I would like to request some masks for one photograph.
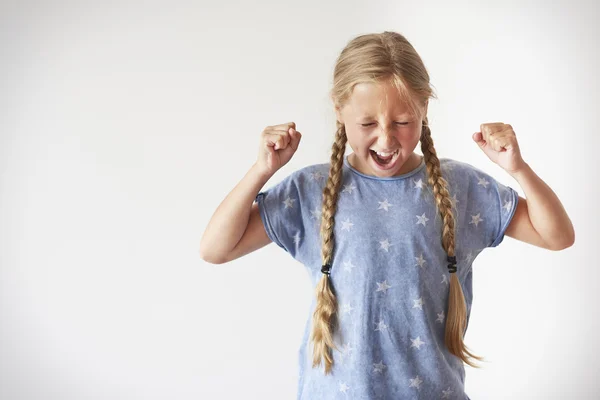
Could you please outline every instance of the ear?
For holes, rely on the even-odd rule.
[[[336,114],[336,118],[340,123],[344,124],[343,119],[341,115],[341,113],[339,109],[337,107],[335,110]]]
[[[341,111],[338,107],[334,105],[335,109],[336,117],[337,121],[338,121],[343,124],[344,124],[343,119],[341,112]]]

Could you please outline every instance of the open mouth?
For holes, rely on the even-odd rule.
[[[388,169],[392,167],[397,159],[399,154],[399,149],[397,149],[394,153],[386,157],[381,156],[376,153],[375,151],[371,150],[369,150],[372,158],[379,167],[383,169]]]

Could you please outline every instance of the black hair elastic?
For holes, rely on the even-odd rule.
[[[331,271],[331,265],[329,264],[324,264],[321,269],[321,272],[329,276]]]
[[[456,256],[447,256],[447,261],[451,264],[448,264],[448,268],[450,273],[456,273],[457,269],[456,264]]]

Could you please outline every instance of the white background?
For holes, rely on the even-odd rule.
[[[485,156],[470,137],[482,123],[500,121],[513,125],[524,159],[561,199],[576,229],[576,244],[563,252],[551,252],[506,237],[498,248],[485,250],[474,264],[474,300],[466,344],[489,361],[479,370],[467,367],[466,392],[473,399],[600,399],[599,369],[599,185],[598,136],[600,96],[599,4],[592,1],[489,2],[314,1],[204,2],[4,2],[0,3],[0,399],[293,399],[296,393],[297,353],[312,292],[305,268],[274,244],[228,264],[210,265],[199,258],[199,240],[214,210],[256,160],[260,133],[266,126],[293,121],[304,136],[296,156],[267,183],[267,188],[303,165],[328,162],[336,119],[328,97],[335,59],[348,41],[359,34],[395,30],[405,35],[422,56],[439,99],[430,101],[429,118],[438,155],[471,163],[526,196],[516,181]]]

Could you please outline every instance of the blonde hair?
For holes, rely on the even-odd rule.
[[[437,98],[430,85],[428,73],[418,53],[404,36],[398,33],[385,31],[377,34],[366,34],[353,38],[342,51],[336,62],[331,97],[336,107],[341,109],[351,95],[355,85],[362,82],[379,83],[390,80],[413,116],[423,117],[423,110],[429,98]],[[324,189],[320,230],[322,245],[322,263],[325,269],[316,287],[316,307],[312,318],[313,368],[320,365],[324,359],[325,374],[330,374],[333,364],[332,349],[339,350],[334,342],[333,334],[338,327],[337,314],[338,306],[333,285],[326,270],[331,264],[335,243],[333,234],[339,189],[342,181],[342,168],[347,138],[344,124],[337,120],[337,129],[332,149],[328,179]],[[442,218],[443,228],[441,234],[443,247],[449,257],[455,257],[455,220],[447,182],[443,177],[426,115],[422,119],[421,148],[424,157],[429,184],[432,188],[437,208]],[[461,285],[455,273],[450,273],[449,301],[445,329],[445,343],[450,353],[472,367],[480,368],[469,358],[480,360],[484,358],[472,354],[464,343],[463,338],[466,326],[466,304]]]

